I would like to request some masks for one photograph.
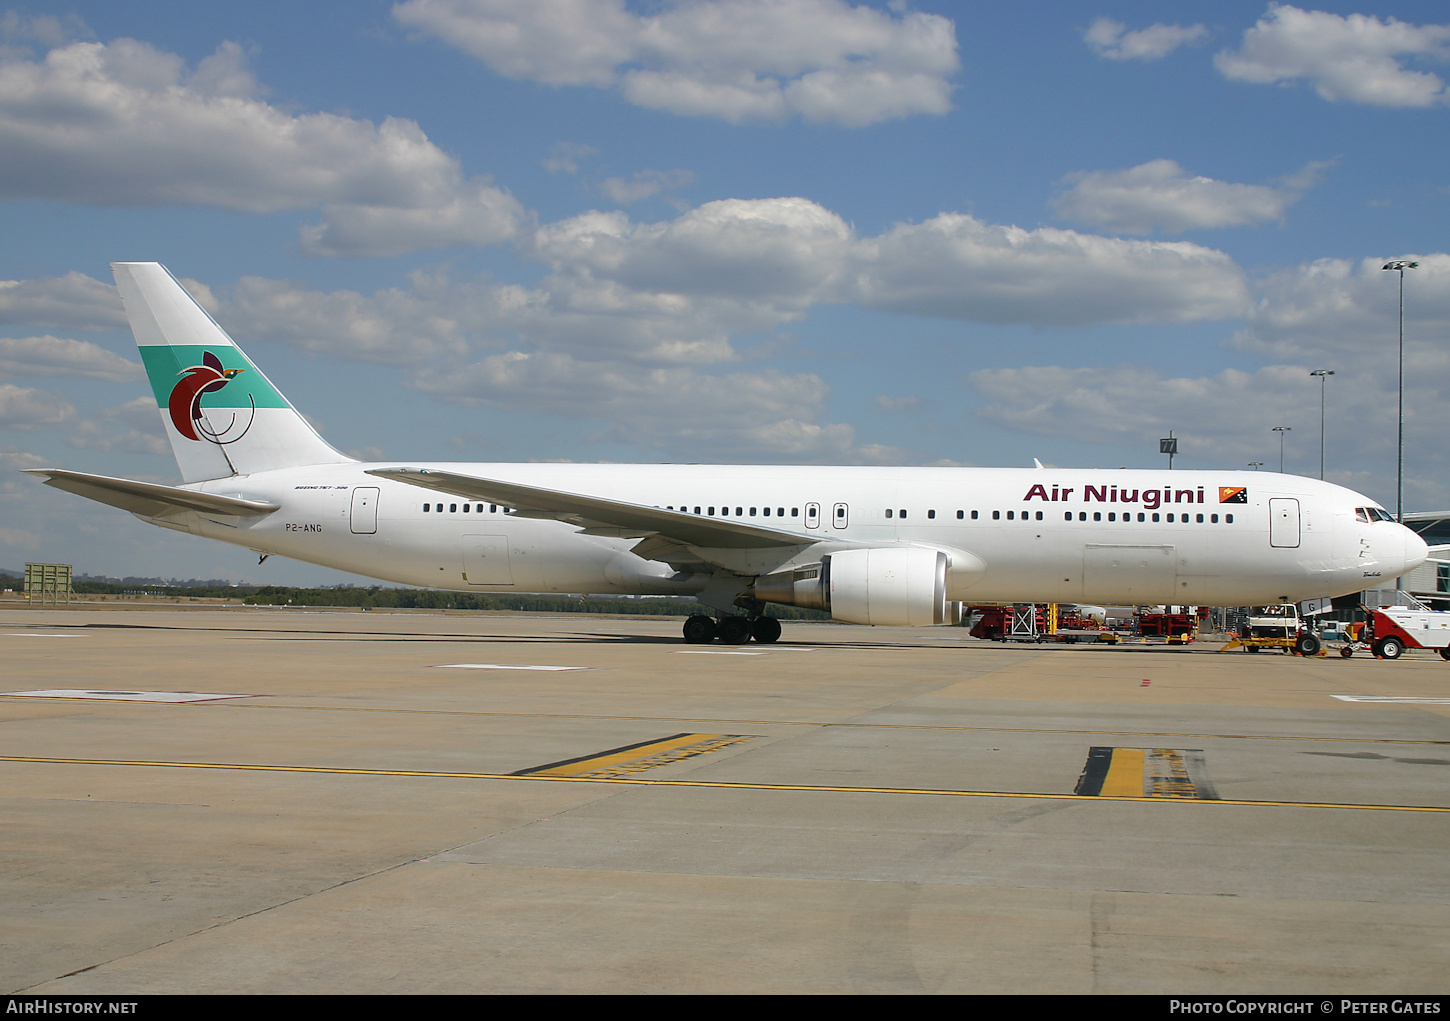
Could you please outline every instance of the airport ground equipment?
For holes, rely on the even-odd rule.
[[[1414,605],[1406,606],[1384,606],[1367,610],[1370,614],[1370,636],[1358,635],[1360,641],[1344,645],[1339,653],[1348,659],[1356,648],[1368,647],[1376,657],[1391,660],[1399,659],[1406,649],[1437,650],[1443,659],[1450,660],[1450,612],[1433,610],[1409,596]]]
[[[1322,642],[1306,625],[1295,604],[1276,604],[1250,608],[1236,637],[1218,651],[1224,651],[1239,648],[1251,653],[1256,653],[1263,649],[1280,649],[1293,654],[1312,657],[1322,655]]]
[[[1096,619],[1081,612],[1075,607],[1056,604],[1024,604],[1008,606],[980,606],[970,608],[979,617],[969,633],[978,639],[1037,643],[1056,642],[1071,644],[1081,642],[1117,642],[1120,636],[1106,628]]]
[[[72,564],[55,564],[27,563],[25,567],[24,588],[25,598],[35,605],[70,603],[73,594],[72,573]]]

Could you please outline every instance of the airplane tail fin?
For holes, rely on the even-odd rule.
[[[185,482],[194,482],[281,468],[353,461],[327,444],[211,317],[159,263],[113,263],[112,270],[170,442]]]

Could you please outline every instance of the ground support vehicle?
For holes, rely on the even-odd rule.
[[[1292,603],[1251,608],[1246,616],[1237,636],[1218,651],[1224,651],[1239,648],[1251,653],[1274,648],[1302,656],[1318,656],[1323,654],[1321,641],[1305,624],[1299,615],[1297,606]]]
[[[1250,653],[1256,653],[1263,649],[1281,649],[1292,654],[1311,657],[1325,655],[1319,638],[1307,630],[1291,637],[1269,637],[1259,638],[1236,636],[1229,642],[1220,648],[1220,652],[1241,648]]]
[[[1368,610],[1371,616],[1372,639],[1368,641],[1369,648],[1376,657],[1392,660],[1398,659],[1406,649],[1432,649],[1437,651],[1443,659],[1450,660],[1450,612],[1432,610],[1415,600],[1411,606],[1386,606]],[[1342,646],[1340,655],[1349,658],[1357,646],[1362,647],[1366,637],[1361,633],[1359,642]]]

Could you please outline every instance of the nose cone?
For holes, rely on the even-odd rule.
[[[1402,575],[1421,565],[1428,558],[1428,546],[1421,536],[1412,530],[1401,525],[1404,535],[1404,565],[1397,575]]]

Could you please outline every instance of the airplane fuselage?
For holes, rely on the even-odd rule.
[[[1153,604],[1241,605],[1338,595],[1380,585],[1424,558],[1423,542],[1402,526],[1356,513],[1370,501],[1352,491],[1312,479],[1271,473],[1188,471],[485,463],[432,466],[462,474],[765,526],[801,536],[801,546],[754,552],[731,569],[742,576],[764,575],[855,546],[921,545],[950,553],[946,598],[975,603],[1030,601]],[[252,519],[195,512],[147,520],[227,542],[401,584],[465,591],[697,595],[711,575],[634,555],[640,537],[590,534],[565,521],[515,515],[502,506],[431,491],[366,474],[385,465],[347,463],[285,469],[194,484],[185,488],[276,503],[280,510]]]

